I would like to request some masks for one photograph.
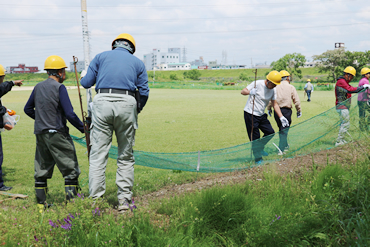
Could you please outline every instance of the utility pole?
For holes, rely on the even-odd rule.
[[[87,7],[86,0],[81,0],[81,7],[82,27],[83,40],[84,54],[84,66],[86,71],[87,71],[90,61],[90,55],[89,36],[88,28],[87,13]],[[90,89],[86,89],[87,107],[88,117],[91,117],[91,112],[90,103],[92,102],[92,98],[91,87]]]

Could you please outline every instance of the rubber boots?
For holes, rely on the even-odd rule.
[[[76,180],[67,180],[66,178],[65,182],[65,186],[66,200],[69,201],[77,195],[78,188],[79,188],[78,182],[77,178]]]
[[[47,190],[47,182],[45,179],[44,181],[40,180],[36,180],[35,183],[35,189],[36,195],[37,205],[39,209],[40,213],[42,213],[42,212],[45,207],[46,198]]]

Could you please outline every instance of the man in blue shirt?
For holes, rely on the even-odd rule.
[[[62,84],[65,79],[65,69],[67,67],[64,61],[61,57],[53,55],[46,59],[44,68],[49,75],[48,79],[37,84],[31,94],[29,99],[24,108],[25,113],[30,117],[35,120],[34,129],[34,133],[36,137],[35,172],[35,186],[37,203],[41,213],[46,206],[47,180],[52,178],[55,163],[65,179],[65,185],[66,199],[69,200],[77,195],[78,179],[80,172],[75,149],[73,142],[69,134],[69,129],[66,125],[67,120],[82,133],[84,133],[84,128],[83,124],[74,112],[65,86]]]
[[[132,198],[132,191],[134,180],[134,161],[133,149],[135,138],[135,131],[138,127],[137,121],[138,113],[142,110],[145,105],[149,95],[148,78],[144,63],[133,55],[136,48],[136,44],[134,39],[130,34],[122,33],[112,43],[112,50],[103,52],[97,55],[91,62],[87,72],[81,73],[81,85],[85,88],[89,88],[96,84],[95,89],[97,93],[93,100],[92,115],[90,163],[89,178],[89,186],[90,196],[95,199],[101,197],[105,192],[105,172],[108,159],[108,153],[111,145],[113,132],[117,135],[118,149],[116,183],[118,187],[118,197],[119,205],[118,209],[121,213],[127,211]],[[140,95],[140,104],[136,101],[135,94],[137,90]]]
[[[305,85],[304,89],[307,94],[308,100],[306,101],[310,102],[311,101],[310,96],[311,98],[311,94],[314,90],[314,86],[311,84],[311,80],[309,79],[308,79],[306,84]]]

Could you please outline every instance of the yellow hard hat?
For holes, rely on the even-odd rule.
[[[290,76],[289,72],[288,72],[285,70],[281,70],[280,73],[281,77],[285,77]]]
[[[45,61],[44,66],[44,70],[51,69],[60,69],[67,68],[67,67],[64,60],[59,56],[55,55],[51,55],[53,56],[49,56]]]
[[[279,72],[274,70],[275,71],[271,71],[266,77],[267,79],[276,85],[279,85],[281,82],[282,77],[281,76]]]
[[[6,71],[2,65],[0,63],[0,76],[4,76]]]
[[[344,72],[350,74],[354,76],[356,75],[356,71],[354,67],[350,66],[349,66],[345,68]]]
[[[361,71],[361,75],[365,75],[369,73],[370,73],[370,69],[368,68],[363,68]]]
[[[125,33],[123,33],[119,35],[113,40],[112,45],[113,46],[115,41],[117,40],[121,40],[122,39],[130,41],[133,44],[134,48],[133,54],[135,52],[136,48],[136,43],[133,37],[134,36],[129,35],[131,34]]]
[[[309,79],[307,79],[307,82],[311,82],[311,80]]]

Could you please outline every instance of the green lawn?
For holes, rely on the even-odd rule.
[[[162,216],[153,216],[157,223],[149,222],[144,211],[137,217],[125,216],[124,220],[108,213],[100,218],[91,213],[91,200],[79,201],[63,206],[64,196],[64,182],[59,171],[55,169],[53,178],[48,182],[49,188],[48,202],[57,206],[41,215],[37,214],[34,198],[34,168],[35,138],[33,134],[33,121],[22,112],[31,91],[12,91],[2,98],[4,106],[16,111],[22,118],[13,130],[2,133],[4,156],[3,172],[6,185],[15,187],[11,192],[29,195],[30,199],[13,201],[0,204],[0,220],[6,225],[0,231],[0,244],[11,246],[19,240],[23,246],[43,246],[46,242],[41,242],[40,238],[59,245],[70,242],[63,246],[106,246],[112,238],[116,244],[133,243],[137,245],[147,246],[155,239],[156,243],[161,246],[204,246],[216,244],[224,246],[236,246],[247,238],[256,243],[266,243],[267,237],[273,239],[275,234],[281,233],[280,243],[289,238],[289,232],[296,228],[291,244],[296,243],[304,234],[309,233],[305,238],[313,244],[320,236],[312,227],[318,227],[325,222],[324,218],[320,219],[314,214],[318,209],[314,201],[306,201],[307,193],[315,193],[325,199],[326,194],[315,192],[310,186],[317,176],[315,172],[304,177],[302,184],[270,175],[266,175],[266,182],[255,188],[250,184],[220,190],[216,188],[204,194],[189,195],[160,204],[153,204],[152,210],[166,217],[159,220]],[[244,143],[248,141],[243,118],[243,109],[248,97],[241,95],[239,90],[188,90],[152,89],[147,105],[140,114],[135,149],[156,152],[183,152],[224,148]],[[193,181],[197,178],[214,175],[155,169],[139,166],[135,166],[134,196],[141,195],[158,190],[167,185],[174,185]],[[320,91],[312,93],[312,102],[303,101],[303,91],[298,91],[302,101],[302,117],[297,119],[294,111],[293,124],[297,124],[333,107],[335,103],[334,91]],[[102,212],[107,208],[111,208],[117,204],[115,179],[116,173],[116,160],[109,159],[106,174],[107,182],[106,203],[97,204]],[[55,221],[67,217],[68,213],[77,213],[79,221],[74,226],[76,230],[65,234],[61,228],[53,230],[48,223],[48,219]],[[80,179],[83,194],[88,195],[88,162],[84,147],[76,145],[77,153],[82,172]],[[280,223],[271,228],[269,224],[274,218],[276,214],[290,217],[286,224]],[[80,115],[78,103],[77,90],[68,90],[76,113]],[[70,134],[78,136],[83,136],[76,130],[70,126]],[[323,176],[329,184],[333,182],[330,178],[332,172],[328,172],[329,178]],[[291,206],[286,206],[285,201],[296,200]],[[333,190],[328,197],[335,194],[336,188],[333,183]],[[276,130],[277,128],[273,118],[269,118]],[[204,228],[208,229],[206,235],[201,232]],[[163,224],[170,228],[157,228]],[[234,222],[232,214],[239,219]],[[352,179],[361,179],[354,174]],[[362,174],[365,166],[358,170]],[[245,217],[251,217],[249,221],[244,221]],[[335,168],[341,173],[346,174],[339,168]],[[300,226],[296,227],[294,222],[299,222]],[[115,226],[110,231],[107,226]],[[33,236],[39,238],[37,243]],[[321,210],[327,207],[323,204]],[[292,191],[297,187],[297,192]]]
[[[184,90],[152,89],[148,103],[139,117],[139,128],[137,132],[135,150],[158,152],[182,152],[210,150],[224,148],[244,143],[249,141],[247,135],[243,115],[243,109],[248,98],[241,95],[240,91],[228,90]],[[35,138],[33,132],[33,120],[24,114],[23,109],[31,91],[13,91],[3,97],[3,104],[7,107],[16,111],[21,117],[19,122],[13,130],[2,133],[4,156],[4,168],[6,185],[15,187],[12,192],[33,195],[34,191],[33,184],[33,167],[35,148]],[[166,170],[151,169],[144,167],[136,166],[135,181],[139,181],[134,189],[136,194],[141,194],[155,190],[169,183],[174,184],[195,179],[195,173],[176,173]],[[304,121],[334,106],[334,97],[333,92],[326,92],[315,92],[312,96],[312,102],[303,101],[303,92],[299,92],[302,102],[302,117],[297,120],[294,110],[293,125]],[[80,178],[84,193],[88,192],[87,180],[88,174],[88,163],[85,148],[76,144],[77,153],[82,171]],[[108,195],[113,201],[115,197],[115,173],[116,169],[115,160],[109,159],[107,170]],[[55,194],[57,200],[62,200],[63,181],[60,173],[56,168],[53,178],[50,182],[51,194]],[[80,116],[78,101],[77,90],[68,90],[76,113]],[[71,134],[77,136],[83,135],[69,124]],[[277,126],[274,120],[269,118],[276,131]],[[145,186],[141,186],[141,181],[145,181]],[[85,90],[82,91],[84,97]]]

